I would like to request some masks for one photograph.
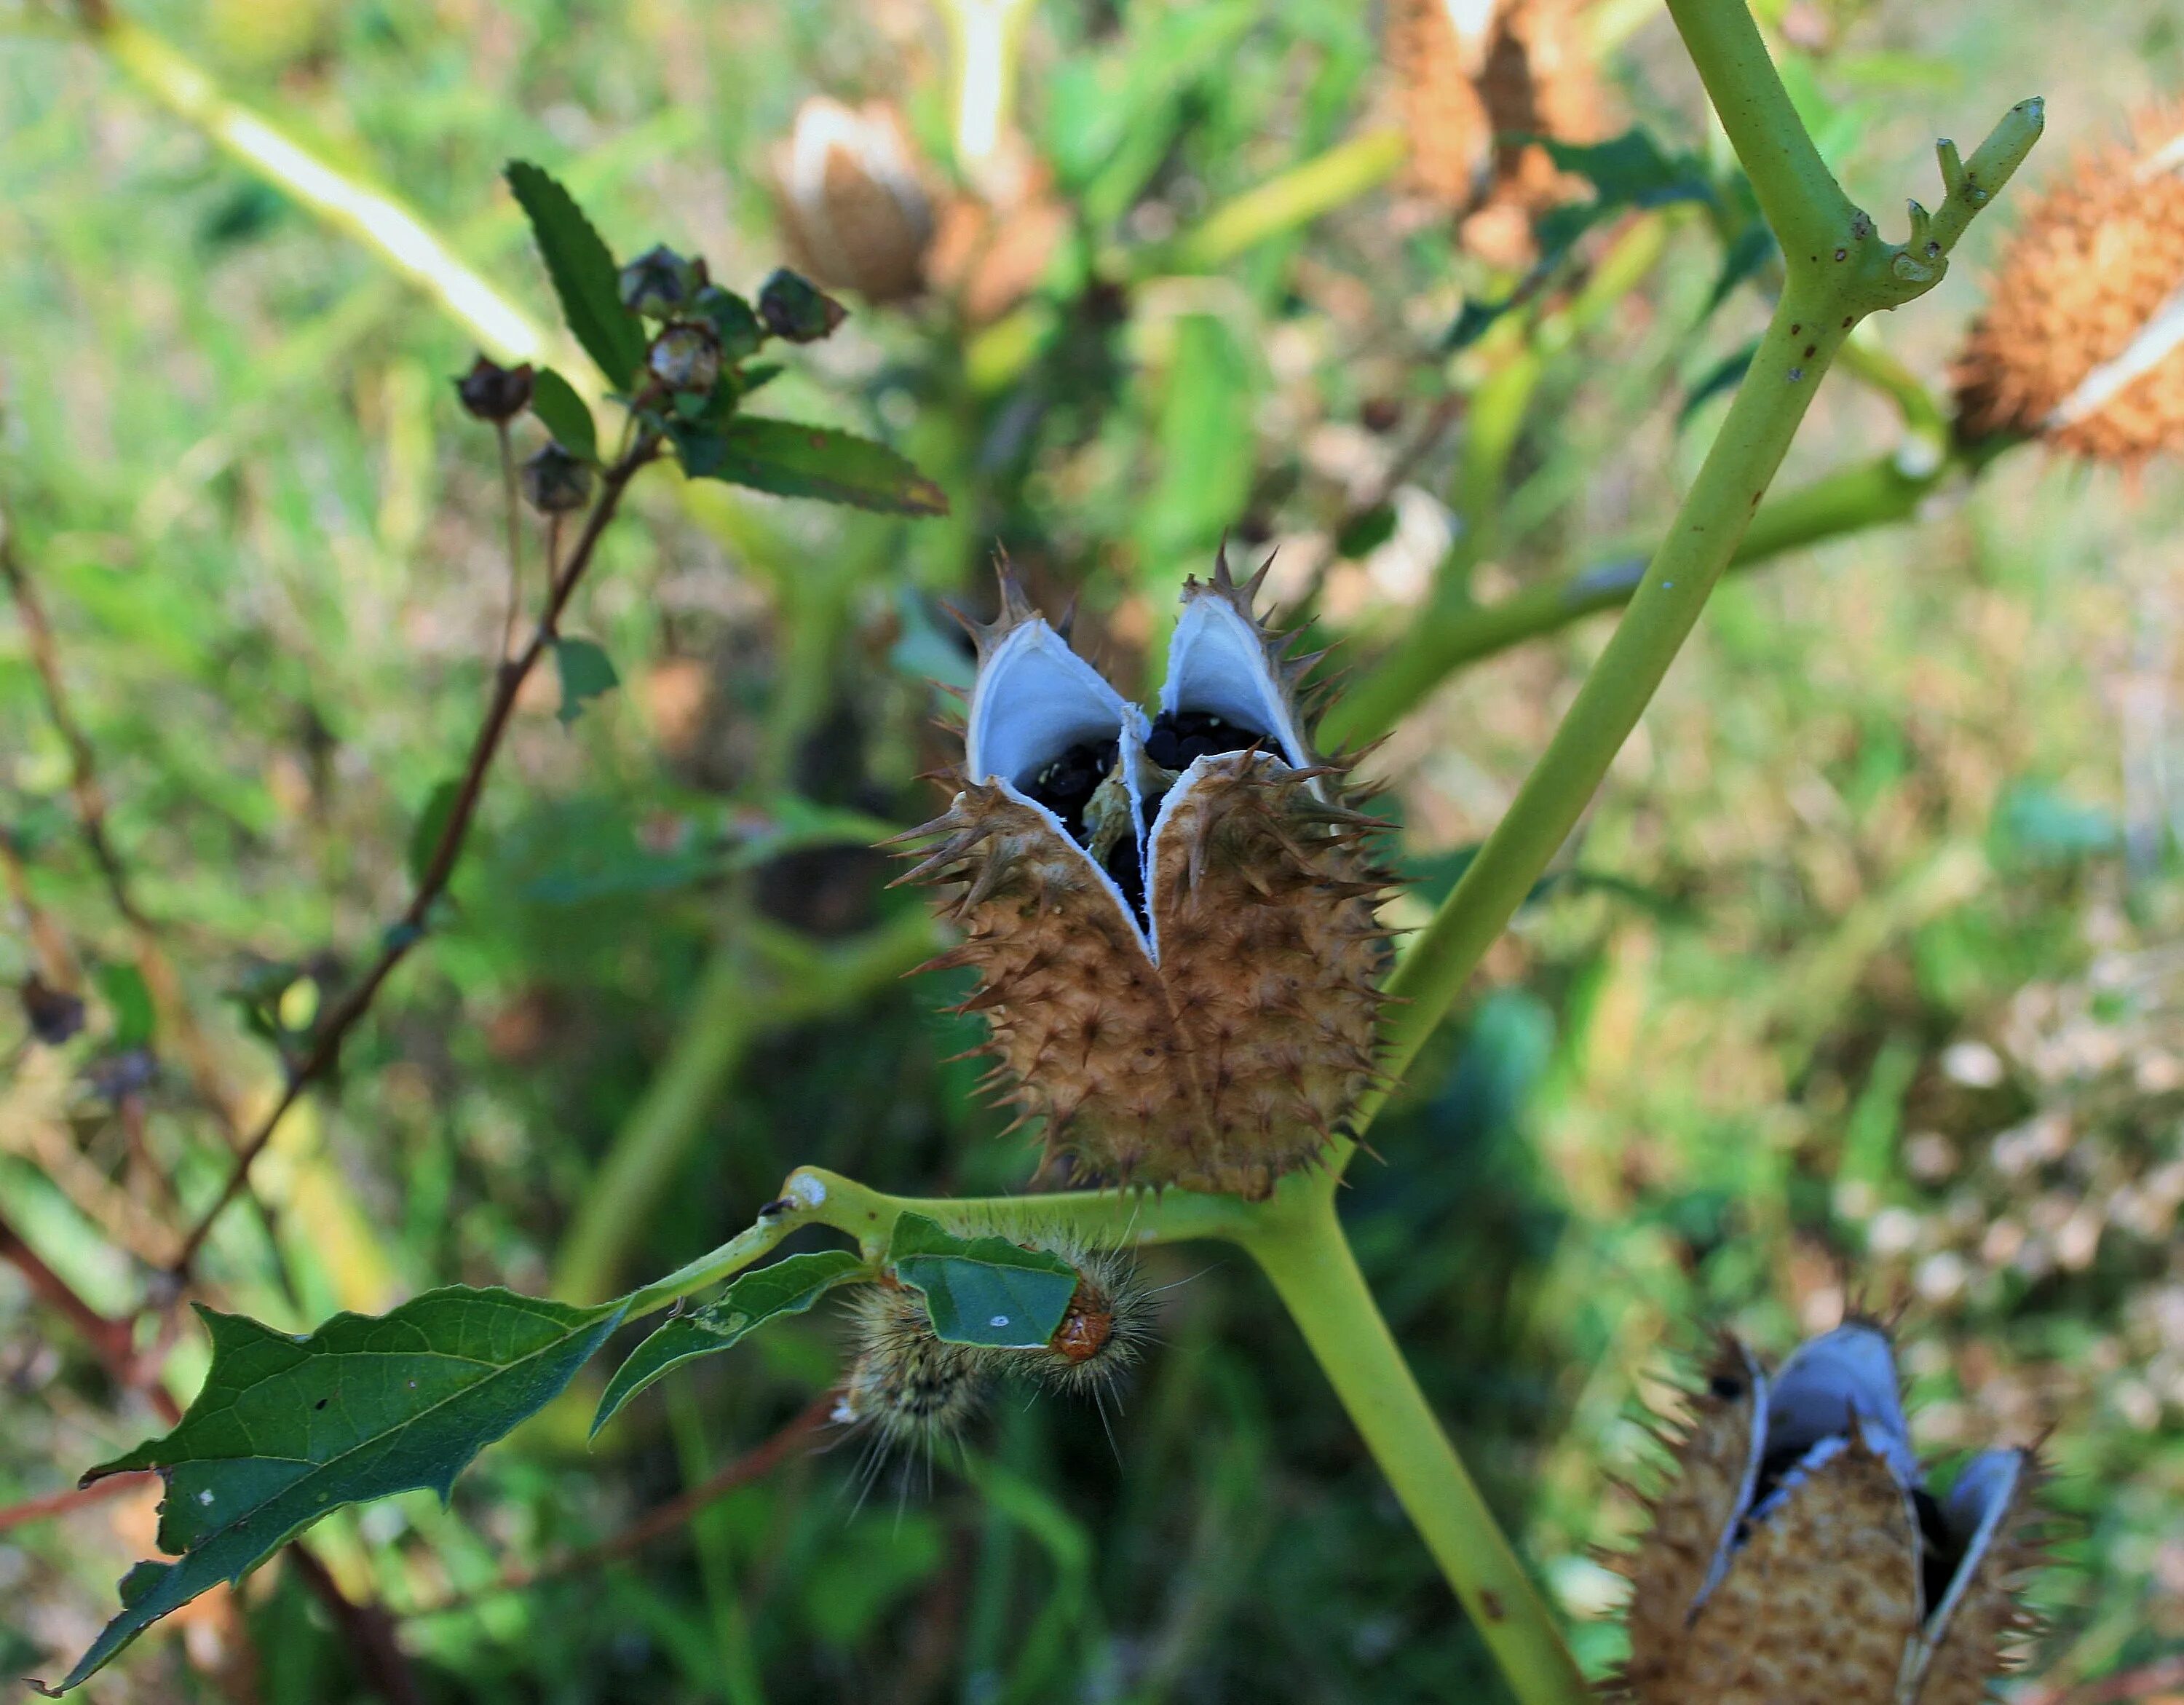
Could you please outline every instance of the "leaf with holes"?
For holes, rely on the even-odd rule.
[[[996,1234],[967,1240],[956,1236],[924,1216],[905,1213],[897,1219],[887,1257],[898,1279],[924,1295],[935,1334],[944,1341],[996,1348],[1038,1348],[1049,1343],[1060,1327],[1079,1279],[1070,1263],[1047,1251],[1027,1249]]]
[[[51,1695],[82,1684],[151,1624],[219,1584],[235,1582],[277,1548],[334,1508],[428,1486],[447,1499],[456,1475],[478,1453],[558,1396],[620,1321],[624,1303],[583,1308],[503,1290],[451,1287],[424,1293],[381,1318],[341,1313],[303,1338],[199,1307],[212,1338],[212,1362],[203,1386],[173,1432],[89,1471],[85,1485],[112,1474],[158,1469],[166,1482],[157,1540],[177,1561],[139,1563],[124,1580],[120,1612]]]
[[[566,188],[545,170],[526,161],[512,161],[506,169],[507,181],[530,223],[571,332],[614,386],[627,388],[633,382],[645,359],[647,340],[642,321],[621,303],[618,271],[610,250]]]
[[[716,1301],[691,1314],[671,1318],[637,1347],[610,1380],[591,1426],[593,1436],[633,1396],[676,1367],[691,1360],[726,1351],[767,1320],[808,1311],[827,1291],[864,1272],[864,1262],[847,1250],[794,1255],[738,1278]]]
[[[946,493],[896,452],[878,443],[842,431],[766,417],[734,418],[722,421],[707,416],[687,426],[671,425],[686,473],[693,478],[716,478],[782,496],[812,498],[876,511],[918,515],[945,515],[950,509]]]

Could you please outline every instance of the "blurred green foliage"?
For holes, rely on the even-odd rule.
[[[1209,214],[1382,118],[1373,19],[1323,0],[1048,0],[1025,46],[1019,111],[1055,209],[1050,242],[1019,301],[974,324],[944,294],[854,318],[783,365],[766,406],[882,439],[952,500],[947,519],[910,521],[679,488],[663,477],[605,540],[571,697],[522,709],[477,839],[427,939],[260,1171],[266,1223],[222,1223],[205,1279],[231,1307],[301,1330],[440,1283],[599,1287],[663,1271],[747,1223],[792,1164],[823,1163],[889,1190],[1013,1187],[1030,1168],[976,1096],[977,1021],[946,1011],[966,991],[947,975],[897,981],[923,955],[916,911],[868,843],[925,815],[932,718],[967,677],[940,599],[987,597],[986,559],[1002,546],[1127,677],[1224,530],[1262,552],[1368,682],[1377,658],[1422,622],[1466,613],[1642,548],[1722,406],[1713,393],[1759,322],[1769,263],[1670,41],[1628,7],[1607,62],[1615,120],[1708,189],[1702,201],[1622,181],[1596,160],[1599,201],[1671,200],[1642,215],[1665,238],[1588,298],[1632,215],[1566,214],[1564,266],[1527,284],[1465,251],[1449,220],[1384,186],[1204,266],[1184,265]],[[1712,1323],[1780,1349],[1847,1300],[1901,1301],[1920,1435],[1945,1452],[2053,1429],[2056,1502],[2077,1520],[2043,1585],[2062,1682],[2142,1663],[2184,1642],[2184,817],[2176,706],[2184,490],[2047,465],[2036,449],[1902,527],[1801,550],[1720,593],[1566,871],[1543,887],[1462,1021],[1424,1056],[1344,1212],[1379,1298],[1438,1409],[1563,1607],[1590,1663],[1616,1656],[1612,1582],[1588,1550],[1637,1518],[1612,1475],[1644,1477],[1637,1413]],[[447,382],[476,353],[427,297],[148,100],[92,42],[65,27],[0,37],[0,493],[112,808],[111,833],[232,1080],[260,1095],[407,895],[410,848],[461,763],[505,609],[499,465]],[[996,1415],[966,1463],[886,1471],[861,1502],[852,1451],[793,1456],[632,1553],[562,1575],[557,1563],[703,1479],[804,1409],[839,1371],[826,1309],[781,1323],[632,1404],[588,1454],[580,1404],[488,1455],[443,1513],[427,1496],[333,1517],[314,1541],[350,1596],[397,1618],[423,1697],[471,1700],[1483,1700],[1498,1696],[1449,1596],[1263,1287],[1236,1263],[1161,1251],[1164,1341],[1115,1423],[1059,1403]],[[510,158],[535,159],[571,184],[618,255],[666,240],[748,293],[783,257],[766,151],[811,92],[893,95],[942,180],[951,161],[947,36],[919,5],[142,4],[129,14],[336,165],[397,192],[542,325],[552,303],[500,181]],[[0,1212],[81,1294],[109,1314],[135,1308],[226,1156],[79,840],[56,735],[20,628],[0,617],[0,823],[91,1004],[86,1031],[58,1048],[0,1017]],[[2184,72],[2175,20],[2157,6],[1762,8],[1790,43],[1791,86],[1853,193],[1900,194],[1959,92],[2045,88],[2056,156]],[[1430,886],[1493,822],[1598,639],[1574,627],[1477,667],[1435,694],[1373,760]],[[260,1698],[271,1705],[365,1697],[353,1653],[296,1570],[271,1568],[93,1685],[112,1701]],[[0,1267],[0,1505],[55,1492],[156,1424]],[[112,1581],[147,1552],[150,1494],[0,1532],[0,1665],[53,1673],[110,1608]],[[1785,480],[1792,486],[1893,449],[1893,400],[1848,371],[1832,380]],[[1936,393],[1977,287],[1977,254],[1880,341]],[[31,914],[11,889],[0,982],[38,968]],[[205,1352],[187,1331],[170,1382],[187,1396]]]

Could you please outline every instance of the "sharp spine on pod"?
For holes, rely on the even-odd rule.
[[[1643,1705],[1975,1705],[2007,1663],[2013,1639],[2026,1624],[2014,1593],[2036,1554],[2026,1531],[2038,1472],[2029,1451],[1990,1450],[1964,1465],[1945,1500],[1930,1494],[1909,1437],[1889,1336],[1878,1324],[1854,1320],[1802,1346],[1771,1374],[1742,1343],[1725,1339],[1710,1368],[1667,1485],[1651,1502],[1652,1528],[1621,1563],[1632,1585],[1624,1692]]]
[[[1379,984],[1389,956],[1374,906],[1392,881],[1362,844],[1380,825],[1344,802],[1345,766],[1322,761],[1309,747],[1295,690],[1312,662],[1260,623],[1252,608],[1267,570],[1239,585],[1223,554],[1209,582],[1187,582],[1155,716],[1127,701],[1034,609],[1004,564],[999,616],[972,629],[979,653],[961,766],[949,811],[902,839],[928,843],[905,880],[949,883],[966,940],[934,963],[978,967],[983,986],[968,1006],[987,1015],[1004,1092],[1028,1115],[1044,1116],[1050,1168],[1084,1182],[1168,1184],[1263,1198],[1281,1175],[1313,1161],[1374,1077]]]

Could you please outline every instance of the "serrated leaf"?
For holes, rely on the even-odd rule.
[[[460,777],[448,777],[437,783],[429,794],[412,830],[407,850],[407,869],[414,883],[421,883],[460,795],[462,783]]]
[[[635,1396],[676,1367],[692,1360],[725,1351],[769,1320],[807,1311],[828,1290],[865,1271],[862,1259],[849,1251],[830,1251],[792,1256],[737,1279],[716,1301],[695,1312],[668,1320],[637,1347],[611,1379],[590,1428],[593,1436]]]
[[[1709,199],[1713,188],[1696,161],[1685,156],[1667,154],[1643,129],[1634,128],[1613,138],[1596,143],[1570,143],[1544,136],[1533,138],[1544,148],[1558,169],[1585,177],[1605,203],[1640,207],[1658,206],[1676,201]]]
[[[542,368],[534,374],[531,406],[532,412],[562,448],[594,463],[598,459],[595,425],[590,410],[568,382],[551,368]]]
[[[900,1281],[923,1293],[935,1334],[944,1341],[998,1348],[1034,1348],[1047,1345],[1059,1329],[1079,1279],[1068,1262],[1047,1251],[1027,1249],[995,1234],[967,1240],[953,1235],[926,1217],[905,1212],[898,1220],[891,1237],[887,1261]]]
[[[625,389],[632,383],[644,360],[647,341],[642,321],[621,304],[617,269],[609,248],[564,187],[543,169],[526,161],[512,161],[506,169],[507,181],[529,220],[569,327],[613,386]]]
[[[596,643],[585,638],[565,637],[555,639],[554,646],[561,700],[556,715],[566,727],[581,715],[585,705],[619,685],[619,677],[609,656]]]
[[[302,1339],[200,1307],[212,1338],[212,1362],[203,1386],[173,1432],[90,1471],[85,1484],[113,1474],[157,1468],[166,1477],[158,1542],[178,1561],[139,1563],[124,1580],[123,1607],[54,1691],[80,1685],[154,1622],[220,1583],[236,1581],[289,1539],[336,1507],[426,1487],[447,1498],[457,1474],[477,1454],[557,1396],[621,1318],[621,1302],[584,1308],[506,1291],[452,1287],[425,1293],[380,1318],[341,1313]]]
[[[883,444],[838,430],[763,417],[742,417],[719,422],[706,420],[688,429],[672,428],[686,473],[694,478],[711,477],[783,496],[812,498],[881,512],[922,515],[945,515],[950,510],[947,495],[900,454]]]

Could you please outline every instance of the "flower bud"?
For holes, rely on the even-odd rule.
[[[1310,662],[1260,627],[1251,605],[1260,579],[1240,587],[1222,560],[1212,583],[1188,582],[1156,716],[1128,703],[1037,614],[1005,571],[1000,616],[976,632],[980,655],[958,788],[948,813],[912,834],[939,842],[907,878],[950,883],[966,941],[933,963],[977,967],[984,986],[968,1005],[989,1019],[999,1082],[1029,1117],[1044,1116],[1050,1164],[1087,1180],[1182,1186],[1263,1198],[1281,1175],[1313,1160],[1375,1077],[1376,1022],[1387,953],[1373,908],[1390,878],[1373,866],[1362,842],[1382,825],[1342,804],[1342,771],[1308,749],[1293,693]]]
[[[853,290],[875,304],[901,300],[919,292],[935,220],[915,148],[894,109],[878,102],[856,111],[826,97],[814,97],[800,107],[790,137],[773,151],[772,171],[783,235],[796,265],[823,286]]]
[[[619,275],[619,291],[624,307],[650,319],[666,320],[685,310],[707,281],[703,260],[691,261],[664,245],[659,245],[626,265]]]
[[[1652,1503],[1653,1527],[1624,1564],[1633,1588],[1627,1619],[1631,1652],[1623,1681],[1637,1705],[1952,1705],[1979,1700],[2005,1664],[2012,1635],[2023,1625],[2014,1592],[2034,1554],[2025,1531],[2036,1471],[2028,1451],[1991,1450],[1962,1467],[1945,1497],[1930,1494],[1908,1435],[1890,1341],[1879,1326],[1854,1321],[1807,1343],[1771,1373],[1741,1342],[1724,1341],[1676,1451],[1674,1476]]]
[[[653,341],[648,354],[648,367],[654,376],[672,392],[710,394],[721,375],[722,351],[712,332],[707,327],[688,321],[668,325]]]
[[[489,422],[504,423],[521,414],[530,404],[534,371],[529,363],[505,369],[481,354],[470,371],[454,381],[462,407],[475,418]]]
[[[590,464],[554,443],[549,443],[526,461],[521,470],[521,482],[526,499],[535,510],[549,515],[582,510],[590,499],[593,474]]]
[[[741,360],[760,348],[766,333],[750,304],[738,294],[710,284],[699,291],[693,301],[693,315],[711,326],[723,362],[733,363]]]
[[[830,337],[847,316],[846,309],[798,274],[784,268],[773,272],[762,285],[757,304],[758,317],[770,333],[801,344]]]

